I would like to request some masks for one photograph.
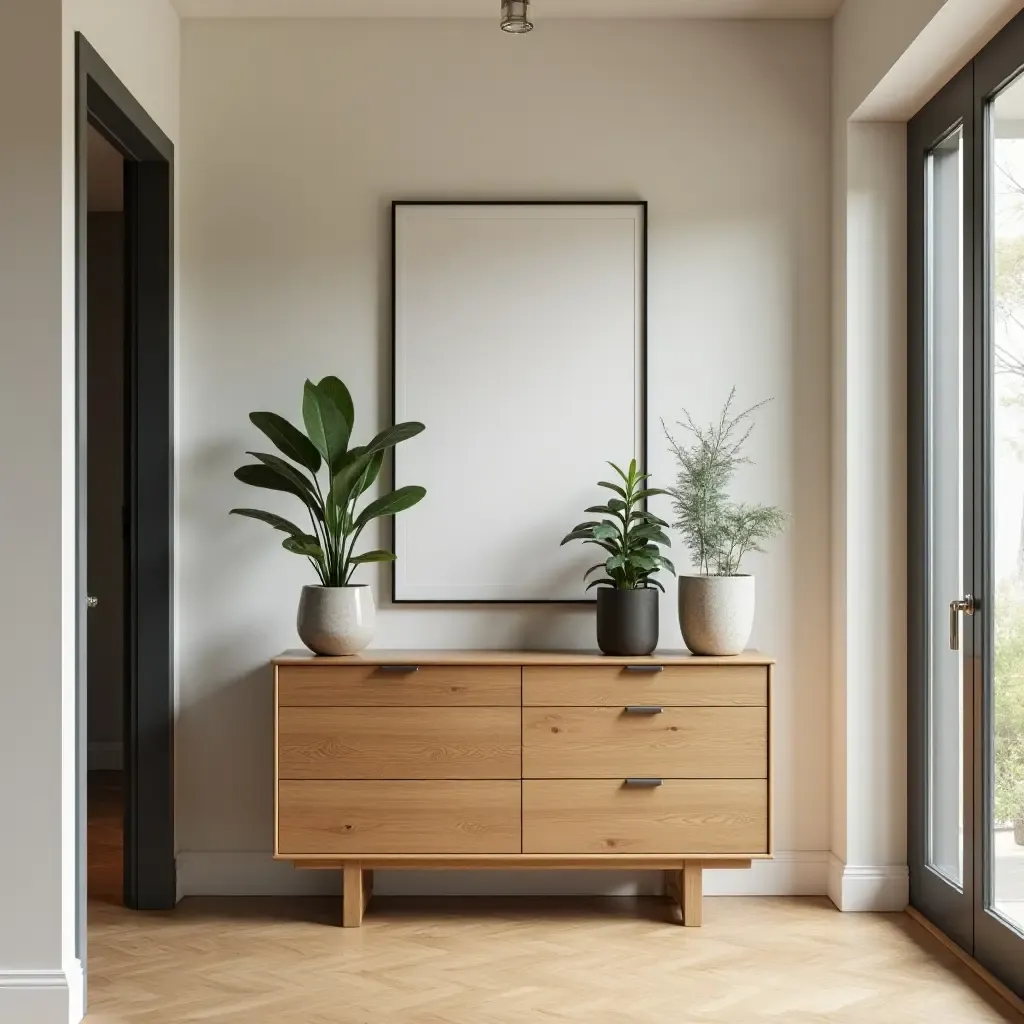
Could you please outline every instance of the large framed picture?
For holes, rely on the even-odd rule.
[[[604,500],[596,482],[613,474],[606,460],[626,466],[633,457],[646,464],[646,204],[642,202],[397,202],[392,206],[394,420],[419,420],[428,427],[415,444],[395,450],[394,485],[422,484],[427,498],[395,520],[394,601],[403,602],[580,602],[588,599],[582,575],[603,553],[579,543],[560,547],[560,539],[587,516],[583,510]]]

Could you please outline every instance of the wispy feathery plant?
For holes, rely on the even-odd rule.
[[[675,523],[691,553],[700,573],[721,576],[739,575],[742,560],[748,552],[764,552],[763,544],[778,535],[787,523],[788,515],[776,506],[732,502],[726,490],[738,467],[751,461],[742,451],[754,427],[753,414],[771,399],[766,399],[737,414],[732,411],[736,391],[733,387],[717,422],[705,427],[698,426],[688,411],[683,410],[683,419],[677,424],[692,436],[692,443],[685,445],[675,440],[662,420],[663,428],[678,465],[676,486],[668,489],[676,517]]]

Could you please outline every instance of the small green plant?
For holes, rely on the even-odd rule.
[[[349,586],[355,570],[362,564],[395,560],[395,554],[381,549],[355,554],[356,545],[363,530],[373,520],[394,515],[413,506],[426,495],[424,487],[405,486],[369,502],[357,513],[357,502],[378,478],[387,450],[425,430],[423,424],[414,422],[400,423],[377,434],[367,445],[348,448],[354,423],[354,408],[350,392],[339,378],[328,375],[317,384],[305,381],[302,408],[305,434],[280,415],[268,412],[252,412],[249,418],[291,462],[272,454],[247,451],[258,462],[240,467],[234,475],[247,485],[289,493],[300,499],[308,511],[312,533],[273,513],[251,508],[233,508],[230,513],[259,520],[288,535],[283,542],[284,549],[309,559],[324,587]]]
[[[788,518],[786,513],[774,506],[731,502],[727,488],[737,468],[751,461],[741,453],[753,429],[752,415],[770,400],[765,400],[735,415],[731,413],[736,391],[734,386],[717,421],[704,428],[697,426],[688,412],[683,410],[684,420],[678,423],[694,438],[689,446],[676,442],[662,420],[663,428],[678,465],[677,486],[669,489],[676,518],[675,526],[681,533],[701,574],[723,576],[738,576],[744,555],[752,551],[763,552],[762,544],[781,532]]]
[[[642,508],[642,504],[648,497],[665,494],[664,490],[642,487],[649,474],[637,473],[637,461],[633,458],[626,473],[614,463],[609,463],[621,479],[621,484],[600,480],[598,485],[613,492],[616,496],[608,499],[607,504],[591,506],[586,512],[611,517],[579,523],[562,541],[562,545],[575,540],[598,546],[608,553],[608,558],[587,570],[584,579],[603,568],[607,576],[591,581],[586,590],[603,585],[622,590],[629,590],[654,586],[664,591],[664,587],[653,576],[658,570],[665,569],[674,574],[674,565],[659,551],[659,545],[669,547],[671,542],[664,530],[668,523]]]

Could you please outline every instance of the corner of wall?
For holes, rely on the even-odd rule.
[[[838,909],[844,912],[902,912],[909,903],[909,873],[907,865],[847,865],[834,855],[830,856],[828,874],[828,896]]]
[[[71,1024],[79,1024],[84,1016],[84,976],[81,961],[76,958],[66,970],[0,970],[0,1021],[22,1024],[31,1024],[67,1021]]]

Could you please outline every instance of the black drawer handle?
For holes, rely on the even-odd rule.
[[[664,666],[660,665],[628,665],[624,667],[627,672],[648,673],[656,673],[664,671]]]
[[[663,785],[663,780],[660,778],[636,777],[633,777],[624,779],[624,786],[631,788],[655,788]]]
[[[379,670],[383,672],[396,673],[411,673],[419,671],[419,665],[404,665],[396,664],[392,665],[388,664],[378,666]]]
[[[627,715],[651,716],[663,713],[663,707],[659,706],[636,705],[632,706],[626,706],[624,710]]]

